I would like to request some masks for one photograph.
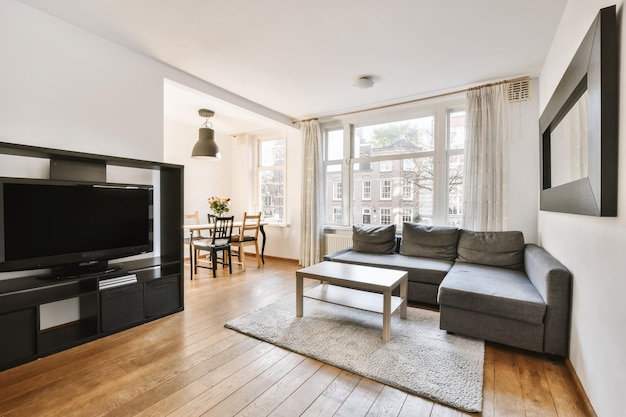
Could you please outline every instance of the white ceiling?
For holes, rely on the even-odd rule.
[[[540,71],[565,7],[566,0],[317,0],[175,0],[21,0],[22,2],[170,65],[254,102],[295,119],[319,116],[407,100],[435,93],[523,75],[537,75]],[[358,75],[372,75],[376,83],[371,89],[357,89],[351,84]],[[194,109],[190,119],[199,124],[196,102],[186,104]],[[201,103],[211,106],[211,97],[200,97]],[[179,100],[198,96],[181,92]],[[254,116],[243,112],[241,120]],[[175,102],[170,111],[178,109]]]

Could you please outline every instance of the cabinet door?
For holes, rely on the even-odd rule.
[[[36,308],[31,308],[18,311],[0,314],[0,354],[0,369],[3,369],[2,365],[19,359],[28,357],[36,354],[36,339],[37,331]]]
[[[148,318],[173,312],[181,307],[180,276],[175,276],[146,282],[145,293],[146,315]]]
[[[141,283],[136,283],[101,291],[100,296],[101,328],[103,332],[111,331],[125,327],[140,322],[144,319],[143,291],[143,287]]]

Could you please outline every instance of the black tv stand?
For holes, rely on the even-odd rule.
[[[71,264],[53,268],[51,273],[48,277],[55,280],[64,280],[90,276],[91,275],[98,275],[111,273],[122,269],[122,264],[109,264],[108,261],[94,261],[92,262],[77,264]]]
[[[51,164],[59,165],[59,161],[70,161],[70,175],[79,178],[86,177],[76,169],[107,166],[131,167],[159,172],[160,195],[155,195],[155,203],[160,205],[160,217],[156,220],[160,233],[159,246],[160,256],[130,261],[121,261],[111,265],[104,261],[91,264],[51,270],[52,274],[5,279],[0,280],[0,371],[157,319],[184,310],[183,250],[183,166],[172,164],[82,153],[0,142],[0,153],[23,157],[49,159]],[[73,299],[78,299],[78,316],[76,321],[41,329],[42,305]],[[106,281],[123,275],[135,275],[136,279],[118,286],[100,285],[101,281]]]

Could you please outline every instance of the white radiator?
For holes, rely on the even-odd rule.
[[[327,254],[335,252],[343,249],[352,247],[352,234],[324,234],[324,253]]]

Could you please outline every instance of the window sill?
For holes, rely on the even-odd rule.
[[[287,228],[291,227],[290,224],[276,223],[269,223],[265,225],[264,226],[264,227],[268,227],[283,228]]]
[[[352,233],[352,226],[345,226],[331,225],[328,225],[324,226],[324,233],[332,234],[336,234],[348,232]]]

